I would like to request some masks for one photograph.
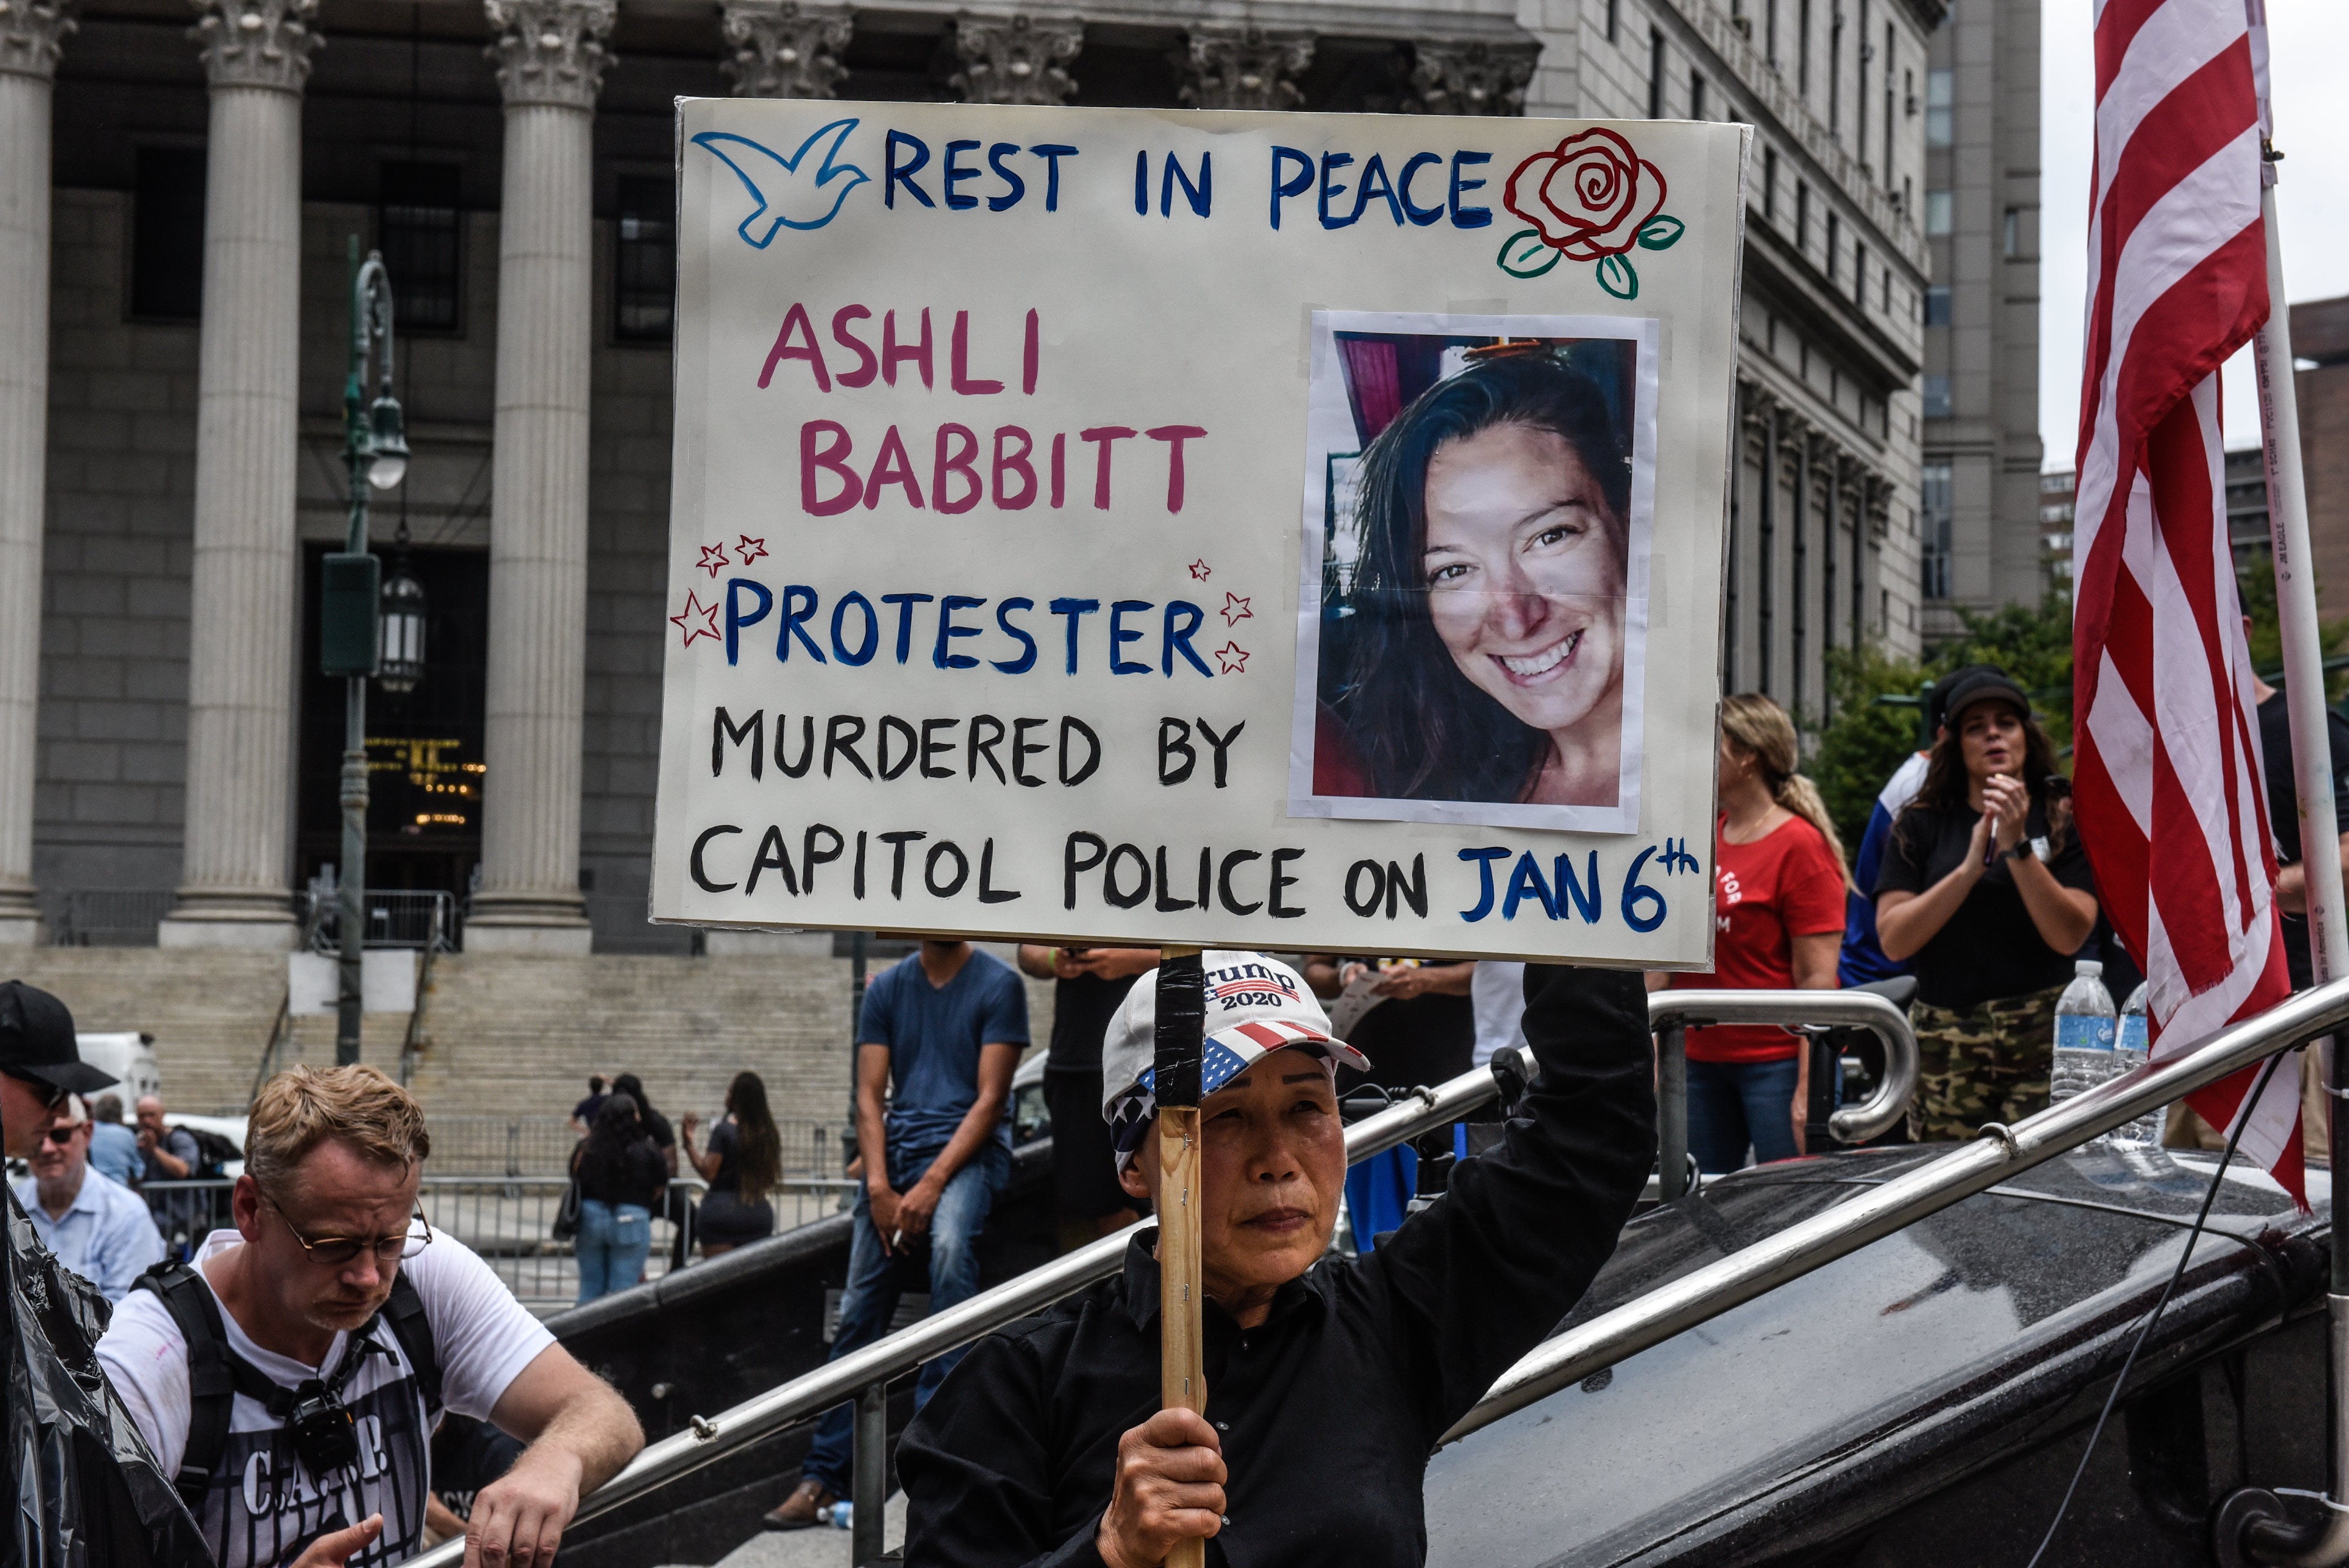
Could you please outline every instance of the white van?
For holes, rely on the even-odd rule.
[[[153,1035],[140,1032],[78,1033],[77,1043],[80,1059],[116,1077],[118,1084],[110,1092],[119,1095],[128,1122],[140,1096],[161,1094],[161,1084]]]

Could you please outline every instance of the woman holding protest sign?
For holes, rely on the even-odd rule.
[[[1206,1407],[1162,1409],[1157,1232],[1135,1237],[1121,1274],[978,1341],[906,1431],[896,1458],[910,1505],[904,1561],[912,1568],[1005,1568],[1045,1561],[1133,1568],[1163,1563],[1177,1541],[1225,1535],[1230,1559],[1302,1568],[1404,1568],[1424,1561],[1423,1482],[1429,1455],[1443,1433],[1575,1304],[1611,1251],[1655,1155],[1651,1052],[1640,981],[1627,971],[1529,967],[1524,1029],[1541,1075],[1497,1151],[1457,1168],[1445,1199],[1409,1218],[1384,1247],[1350,1262],[1327,1257],[1347,1165],[1333,1080],[1339,1063],[1361,1067],[1294,970],[1257,953],[1210,951],[1203,958],[1207,994],[1235,1002],[1210,1011],[1198,1112]],[[1143,1074],[1154,1065],[1155,975],[1139,979],[1112,1024],[1104,1054],[1106,1106],[1127,1193],[1154,1196],[1160,1168],[1155,1103]]]
[[[2068,782],[2055,773],[2053,751],[2023,691],[1998,669],[1977,665],[1944,682],[1944,719],[1920,791],[1895,821],[1876,884],[1878,939],[1886,956],[1909,963],[1920,984],[1911,1014],[1923,1065],[1920,1097],[1909,1116],[1916,1138],[1968,1138],[1991,1120],[2010,1123],[2047,1106],[2056,1002],[2074,972],[2074,954],[2090,939],[2098,919],[2097,898],[2085,850],[2070,826]]]
[[[1611,807],[1620,797],[1631,449],[1603,392],[1568,357],[1546,344],[1504,342],[1471,351],[1470,368],[1423,392],[1372,440],[1361,462],[1361,558],[1351,597],[1359,618],[1340,712],[1325,715],[1315,753],[1317,794]]]

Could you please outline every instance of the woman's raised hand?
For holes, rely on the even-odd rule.
[[[2028,789],[2022,781],[2010,775],[1999,774],[1986,780],[1983,788],[1983,819],[1992,822],[1997,846],[2001,852],[2013,849],[2024,836],[2030,803]]]

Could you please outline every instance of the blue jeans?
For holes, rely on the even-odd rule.
[[[585,1304],[603,1296],[635,1285],[643,1272],[651,1246],[651,1218],[648,1209],[636,1204],[611,1205],[599,1200],[582,1199],[575,1250],[580,1278],[577,1304]]]
[[[1009,1180],[1010,1154],[999,1139],[989,1137],[979,1152],[947,1182],[928,1231],[928,1279],[933,1314],[969,1298],[978,1291],[978,1265],[974,1248],[996,1197]],[[884,1337],[895,1314],[908,1262],[906,1247],[894,1257],[885,1252],[864,1190],[855,1199],[854,1239],[839,1322],[829,1359],[836,1359]],[[843,1402],[823,1417],[800,1474],[836,1493],[848,1492],[853,1460],[854,1405]],[[914,1393],[917,1411],[965,1354],[958,1348],[924,1365]],[[904,1160],[895,1149],[889,1157],[891,1186],[902,1195],[928,1169],[934,1152]]]
[[[1792,1126],[1793,1104],[1800,1073],[1799,1060],[1792,1057],[1777,1061],[1748,1063],[1687,1062],[1689,1144],[1703,1174],[1724,1174],[1742,1168],[1749,1143],[1759,1164],[1796,1156]]]

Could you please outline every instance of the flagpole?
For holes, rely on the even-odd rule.
[[[2274,187],[2278,157],[2263,139],[2261,210],[2271,310],[2253,341],[2273,564],[2313,974],[2318,985],[2349,972],[2349,950],[2319,625]],[[2349,1235],[2338,1222],[2332,1227],[2327,1421],[2327,1515],[2307,1530],[2246,1531],[2248,1556],[2261,1562],[2341,1563],[2349,1552],[2342,1510],[2349,1501]],[[2331,1039],[2313,1051],[2326,1096],[2331,1168],[2341,1171],[2349,1154],[2349,1118],[2340,1115]]]
[[[2323,852],[2338,841],[2321,641],[2296,402],[2273,184],[2263,186],[2261,202],[2270,299],[2270,315],[2254,339],[2254,359],[2263,431],[2263,453],[2288,717],[2290,721],[2312,956],[2317,984],[2349,973],[2349,924],[2344,924],[2344,878],[2338,852]]]

